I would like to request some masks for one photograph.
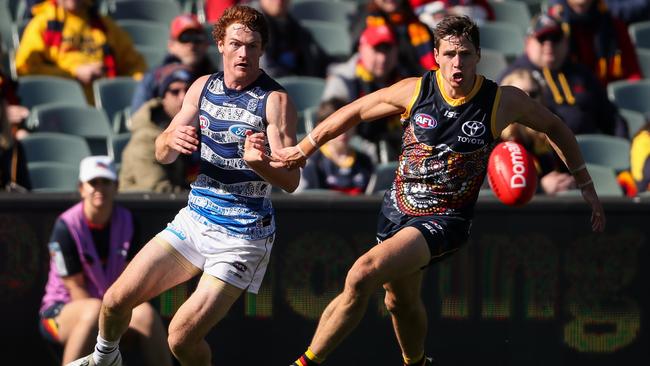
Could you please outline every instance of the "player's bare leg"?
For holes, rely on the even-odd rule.
[[[415,228],[408,227],[401,230],[389,239],[377,245],[358,259],[348,273],[343,292],[334,299],[325,310],[316,331],[309,348],[319,359],[323,359],[336,348],[339,344],[358,324],[364,315],[370,296],[383,284],[405,276],[415,272],[428,263],[430,257],[430,253],[425,240],[421,233]]]
[[[169,345],[173,353],[183,366],[187,365],[198,366],[211,366],[211,350],[204,338],[207,334],[227,313],[233,304],[239,297],[243,291],[208,274],[204,274],[201,278],[196,290],[183,304],[176,313],[169,326]]]
[[[390,282],[383,286],[386,291],[385,300],[385,304],[391,315],[394,331],[401,349],[405,364],[413,364],[421,360],[424,356],[424,344],[427,331],[427,316],[425,308],[421,298],[421,287],[423,275],[423,271],[419,271],[410,275]]]

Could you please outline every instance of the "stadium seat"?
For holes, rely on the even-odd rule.
[[[28,164],[28,170],[32,186],[32,192],[39,193],[55,193],[76,192],[78,185],[78,163],[73,165],[57,162],[35,162]]]
[[[110,137],[112,133],[109,121],[104,111],[89,106],[83,107],[79,106],[59,105],[52,105],[43,106],[37,110],[35,118],[38,132],[60,132],[84,137],[89,145],[92,155],[106,155],[110,151],[108,146]]]
[[[493,21],[483,23],[480,27],[481,49],[488,49],[500,52],[510,61],[523,53],[524,41],[524,34],[518,26],[511,23]]]
[[[302,111],[311,107],[316,107],[320,104],[325,85],[325,81],[323,78],[303,76],[288,76],[284,77],[276,78],[277,82],[284,87],[291,98],[298,111]]]
[[[530,24],[531,18],[531,14],[528,6],[525,2],[508,0],[504,1],[499,1],[491,0],[488,2],[495,14],[495,20],[497,21],[511,23],[517,25],[524,34],[527,30]]]
[[[650,20],[646,21],[633,23],[628,26],[628,31],[631,38],[633,42],[637,48],[646,48],[650,49]]]
[[[113,158],[118,173],[121,166],[122,158],[122,153],[128,142],[130,139],[131,135],[130,131],[125,133],[122,133],[111,136],[111,150],[109,155]]]
[[[634,110],[645,114],[646,113],[650,112],[650,79],[643,79],[645,80],[633,81],[629,81],[623,80],[611,82],[607,85],[608,98],[620,108]]]
[[[609,135],[599,134],[584,134],[575,136],[586,163],[591,164],[596,164],[610,168],[617,172],[629,169],[630,161],[630,141],[626,139]]]
[[[112,125],[114,133],[119,133],[122,128],[125,125],[123,109],[130,107],[133,94],[138,82],[130,77],[118,77],[114,78],[104,78],[93,81],[93,90],[96,108],[103,109]]]
[[[13,49],[12,26],[14,22],[9,9],[9,5],[7,0],[0,0],[0,34],[2,37],[0,40],[4,49]]]
[[[11,33],[13,48],[17,49],[19,45],[24,31],[27,26],[28,22],[29,24],[30,19],[23,19],[15,21],[15,23],[11,25]]]
[[[181,13],[180,5],[176,1],[154,0],[121,0],[115,2],[113,11],[111,10],[110,15],[114,20],[132,19],[147,20],[157,22],[164,24],[170,24],[173,18]]]
[[[595,164],[586,164],[594,184],[594,186],[599,197],[620,197],[624,195],[621,187],[618,183],[615,173],[611,168]],[[581,189],[572,189],[567,191],[559,192],[558,196],[562,197],[563,196],[581,196]]]
[[[57,162],[72,165],[78,164],[83,158],[91,155],[90,149],[86,141],[83,137],[55,132],[33,132],[21,140],[25,153],[26,159],[28,163],[41,162]]]
[[[629,138],[631,139],[639,130],[642,127],[646,124],[646,119],[643,113],[635,111],[621,108],[618,113],[625,118],[628,126]]]
[[[223,70],[222,60],[222,56],[219,51],[217,46],[216,46],[213,41],[209,47],[208,46],[207,55],[211,62],[213,66],[214,66],[219,70]]]
[[[327,54],[335,60],[343,61],[349,57],[352,44],[351,36],[347,28],[343,27],[339,24],[332,22],[313,20],[304,20],[300,23],[309,31],[316,42],[323,50]]]
[[[349,29],[350,17],[355,9],[354,3],[338,2],[327,0],[306,0],[293,3],[290,8],[290,12],[298,21],[309,20],[315,20],[332,22],[338,24],[346,29]]]
[[[150,70],[162,64],[164,59],[167,54],[167,48],[154,47],[141,45],[136,45],[135,47],[138,52],[143,56],[147,65],[147,69]]]
[[[88,104],[81,86],[76,80],[53,76],[42,75],[19,76],[18,83],[19,87],[17,92],[23,106],[31,108],[41,104],[58,103],[81,106],[87,106]]]
[[[395,161],[391,161],[377,164],[373,173],[370,179],[367,187],[365,193],[368,194],[383,194],[384,191],[390,188],[395,177],[399,162]]]
[[[506,58],[503,54],[497,51],[489,49],[481,49],[481,58],[477,66],[477,73],[481,74],[488,78],[492,80],[496,80],[503,70],[507,67],[507,63]]]
[[[166,50],[169,37],[169,27],[168,23],[137,19],[121,19],[116,22],[118,26],[128,33],[135,47],[144,46]]]
[[[642,74],[646,79],[650,78],[650,48],[641,48],[637,47],[636,50],[637,57],[641,70]]]

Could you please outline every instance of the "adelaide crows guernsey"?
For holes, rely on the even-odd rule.
[[[470,219],[473,214],[473,209],[486,173],[488,158],[495,144],[496,131],[494,127],[496,112],[500,97],[500,90],[495,83],[478,74],[471,92],[466,97],[459,99],[452,99],[445,94],[438,71],[428,71],[418,82],[411,103],[402,116],[404,131],[402,150],[395,179],[390,189],[385,194],[382,213],[393,222],[402,222],[405,216],[422,216],[437,215],[458,216]]]
[[[270,199],[271,185],[249,168],[243,159],[243,148],[247,131],[266,132],[267,123],[266,116],[266,103],[269,93],[283,88],[263,71],[253,83],[242,90],[227,89],[223,79],[223,71],[211,75],[204,86],[199,103],[200,110],[199,119],[201,146],[201,156],[200,169],[197,178],[191,185],[188,201],[188,205],[193,217],[221,232],[237,237],[253,240],[264,238],[274,233],[275,229],[272,205]],[[266,152],[271,152],[268,144]]]

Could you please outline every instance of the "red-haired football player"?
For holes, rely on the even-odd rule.
[[[299,167],[324,143],[359,123],[401,113],[404,128],[403,145],[395,180],[386,193],[381,210],[377,236],[380,242],[357,260],[348,273],[343,292],[334,299],[324,311],[308,350],[293,365],[318,365],[356,326],[362,318],[371,295],[381,286],[386,290],[385,303],[391,314],[394,328],[406,365],[429,365],[433,362],[423,354],[426,331],[426,313],[420,296],[423,268],[454,253],[468,239],[475,203],[485,176],[489,156],[502,130],[513,120],[547,135],[573,174],[585,200],[592,209],[591,222],[593,231],[600,232],[605,228],[605,215],[573,134],[558,117],[516,87],[500,86],[475,73],[480,58],[479,29],[468,17],[447,16],[435,28],[435,56],[440,70],[426,72],[422,77],[405,79],[361,98],[343,107],[322,122],[297,145],[275,152],[275,164],[291,168]]]

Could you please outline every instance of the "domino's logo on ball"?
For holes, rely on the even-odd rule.
[[[423,113],[417,113],[414,117],[414,122],[420,127],[426,129],[432,129],[436,127],[437,125],[437,121],[431,116],[427,114]]]
[[[510,141],[506,141],[498,144],[491,153],[488,163],[488,181],[491,188],[499,200],[503,203],[510,206],[521,206],[531,200],[537,188],[537,174],[535,164],[531,154],[529,154],[523,146],[516,142]]]

